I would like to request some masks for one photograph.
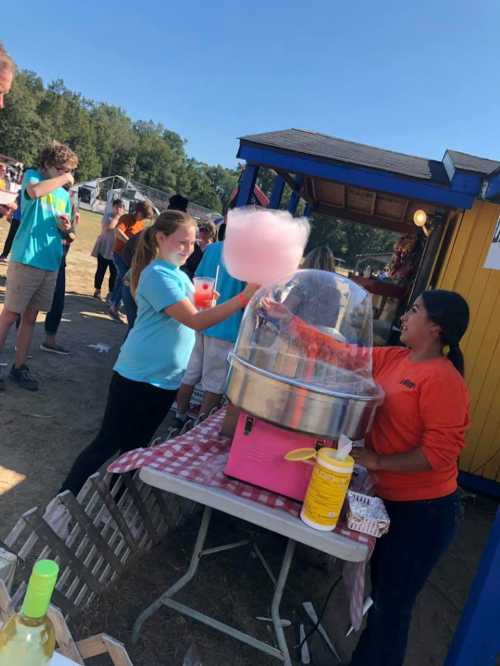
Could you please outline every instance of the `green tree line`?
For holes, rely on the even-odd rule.
[[[356,256],[360,254],[390,252],[399,236],[399,234],[381,229],[377,229],[366,225],[345,220],[314,214],[311,220],[311,233],[307,249],[312,249],[321,245],[328,245],[336,257],[343,259],[347,267],[352,268],[356,265]]]
[[[178,134],[157,123],[150,121],[134,121],[120,108],[104,103],[98,103],[68,89],[62,80],[55,81],[46,86],[38,75],[29,71],[21,71],[16,77],[12,91],[6,98],[6,106],[0,115],[0,152],[13,157],[29,166],[36,164],[39,152],[48,141],[55,139],[67,144],[78,154],[80,162],[76,177],[80,181],[117,174],[130,178],[137,182],[168,192],[180,192],[194,202],[216,211],[223,212],[231,193],[238,183],[239,168],[231,169],[218,165],[209,165],[189,157],[186,152],[186,141]],[[394,242],[394,235],[362,225],[343,222],[334,218],[314,215],[312,219],[312,232],[308,249],[324,244],[328,245],[337,257],[344,259],[350,267],[354,264],[356,254],[389,250]],[[258,183],[265,193],[270,194],[274,172],[261,168]],[[291,191],[287,185],[281,207],[286,209]]]

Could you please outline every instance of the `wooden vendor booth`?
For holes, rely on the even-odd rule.
[[[237,157],[247,162],[240,181],[237,206],[252,204],[253,189],[261,167],[275,172],[269,207],[279,209],[285,185],[292,189],[287,208],[294,215],[303,207],[305,216],[318,213],[343,221],[359,223],[399,233],[392,258],[384,268],[373,275],[372,268],[351,272],[350,277],[372,293],[374,305],[374,339],[377,344],[398,344],[399,318],[409,303],[426,288],[443,288],[460,292],[469,303],[471,315],[470,326],[462,344],[465,357],[466,380],[470,388],[472,425],[460,463],[460,484],[469,489],[500,498],[500,353],[500,163],[447,149],[442,161],[430,160],[358,144],[303,130],[291,129],[242,137]],[[450,651],[444,666],[493,666],[500,651],[496,612],[500,595],[500,514],[499,510]]]
[[[472,426],[461,462],[462,482],[470,487],[500,496],[500,410],[495,408],[500,382],[500,358],[496,352],[500,339],[500,316],[496,314],[500,301],[500,250],[496,263],[486,264],[500,215],[500,163],[448,150],[441,161],[424,159],[341,140],[324,135],[295,129],[242,137],[237,157],[247,161],[239,187],[237,205],[247,205],[250,201],[260,167],[270,168],[276,173],[268,207],[279,208],[285,183],[293,189],[289,204],[289,211],[295,214],[301,200],[305,203],[306,214],[321,213],[349,222],[361,223],[401,234],[399,245],[403,256],[409,242],[412,261],[402,267],[393,265],[394,280],[389,276],[350,275],[353,279],[373,294],[375,309],[375,339],[378,344],[397,342],[399,317],[409,302],[428,286],[457,290],[467,299],[471,310],[471,324],[463,344],[466,361],[466,378],[472,394]]]

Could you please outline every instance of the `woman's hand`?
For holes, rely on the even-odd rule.
[[[357,447],[352,450],[350,454],[357,464],[364,467],[370,471],[376,471],[380,469],[381,465],[381,457],[373,451],[369,449],[362,447]]]
[[[261,300],[260,306],[268,317],[288,323],[293,317],[292,313],[285,305],[274,300],[268,297],[266,297]]]

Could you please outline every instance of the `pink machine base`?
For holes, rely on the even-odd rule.
[[[293,431],[286,430],[243,412],[239,417],[227,464],[224,471],[227,475],[300,501],[304,498],[313,467],[311,463],[286,461],[284,457],[291,450],[308,447],[331,446],[332,441]]]

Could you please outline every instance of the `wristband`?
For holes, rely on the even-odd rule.
[[[249,301],[249,299],[242,293],[244,292],[240,292],[237,296],[237,298],[242,308],[245,308]]]

